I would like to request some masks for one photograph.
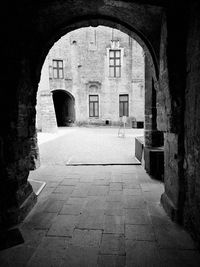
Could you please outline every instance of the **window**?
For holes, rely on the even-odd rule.
[[[125,116],[129,117],[128,116],[129,111],[128,104],[128,100],[129,102],[128,95],[129,94],[125,94],[123,95],[119,95],[119,115],[120,117]]]
[[[121,50],[109,50],[109,76],[112,77],[121,77]]]
[[[99,96],[97,95],[89,95],[89,117],[99,117]]]
[[[63,71],[63,60],[53,60],[53,78],[60,79],[64,78]]]

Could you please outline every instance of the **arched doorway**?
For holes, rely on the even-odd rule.
[[[35,112],[30,112],[35,109],[35,102],[41,70],[45,58],[53,44],[63,35],[71,31],[82,27],[103,25],[119,29],[137,40],[143,48],[148,59],[151,70],[151,77],[155,78],[155,83],[157,86],[159,69],[158,64],[159,60],[160,28],[161,16],[162,10],[157,8],[153,18],[154,8],[150,8],[148,12],[148,16],[145,15],[146,25],[150,25],[153,27],[145,27],[139,22],[142,15],[144,15],[141,8],[137,9],[134,5],[130,8],[124,7],[124,13],[116,6],[112,6],[102,9],[100,5],[96,10],[93,9],[93,5],[89,5],[85,13],[75,7],[74,11],[70,14],[70,9],[68,5],[61,9],[63,16],[56,17],[58,10],[52,10],[51,25],[55,18],[57,21],[52,28],[48,29],[48,23],[50,16],[45,17],[47,18],[46,30],[35,24],[35,32],[40,31],[39,37],[42,32],[43,38],[35,39],[31,38],[32,44],[28,46],[27,54],[24,55],[23,67],[25,70],[20,78],[21,86],[18,92],[21,97],[18,98],[19,109],[24,115],[23,119],[19,119],[19,123],[18,128],[20,133],[19,136],[19,140],[16,141],[19,146],[21,141],[29,143],[31,139],[31,147],[29,146],[26,152],[18,159],[21,163],[24,159],[25,164],[18,171],[18,167],[16,167],[16,173],[15,180],[21,179],[21,175],[23,174],[23,180],[24,184],[15,190],[16,192],[25,190],[27,186],[27,180],[29,168],[30,155],[37,145],[37,140],[35,128]],[[29,132],[28,140],[25,141],[23,134],[26,133],[25,129],[28,124]],[[26,191],[26,196],[23,195],[23,200],[30,197],[31,193],[31,189]],[[27,86],[30,85],[31,90],[24,90]],[[152,22],[157,18],[156,25]],[[27,74],[27,79],[23,76]],[[20,128],[24,130],[20,132]],[[38,36],[36,34],[32,36]]]
[[[57,122],[58,127],[66,126],[70,126],[75,120],[75,110],[74,106],[75,104],[75,100],[73,96],[71,94],[64,90],[55,90],[51,92],[53,93],[52,94],[54,105]]]

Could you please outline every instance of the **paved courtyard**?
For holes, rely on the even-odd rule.
[[[31,173],[29,179],[46,181],[46,185],[38,197],[38,202],[26,219],[18,227],[25,241],[24,243],[5,250],[0,251],[0,266],[11,266],[20,267],[24,266],[81,267],[99,266],[116,267],[150,267],[164,266],[171,267],[200,266],[200,256],[190,237],[182,228],[170,221],[160,204],[160,196],[163,191],[163,184],[158,181],[152,179],[147,175],[142,166],[134,165],[102,166],[71,166],[64,164],[49,164],[46,163]],[[63,145],[67,152],[67,146]],[[50,145],[50,141],[45,143]]]
[[[88,128],[84,127],[78,128],[79,127],[64,128],[60,128],[57,134],[51,134],[39,133],[38,137],[40,145],[41,162],[45,165],[56,165],[75,164],[79,163],[84,164],[106,164],[113,163],[117,164],[132,163],[138,163],[134,156],[135,150],[135,137],[143,135],[143,129],[125,129],[125,138],[118,137],[118,128],[98,127]]]

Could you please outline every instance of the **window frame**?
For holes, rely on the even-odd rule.
[[[124,116],[128,117],[129,115],[129,94],[120,94],[119,96],[119,117],[123,117]],[[126,96],[127,98],[127,100],[121,100],[120,98]],[[121,115],[121,103],[123,107],[122,110],[123,110]],[[127,108],[125,111],[125,107],[126,105],[124,104],[127,104]]]
[[[89,117],[92,118],[99,118],[99,95],[95,94],[91,94],[90,96],[89,94]],[[97,97],[97,101],[91,100],[91,97]],[[92,104],[92,113],[91,115],[90,104]],[[97,115],[96,113],[95,104],[97,104]]]
[[[56,79],[63,79],[64,77],[64,71],[63,60],[61,59],[53,59],[52,65],[53,73],[53,78]],[[62,65],[60,68],[59,64],[61,61]],[[60,77],[60,69],[62,72],[61,72],[62,74]],[[56,71],[56,78],[55,76],[54,71]],[[56,64],[56,66],[54,66],[54,61]]]
[[[121,78],[121,68],[122,64],[120,63],[122,63],[121,58],[121,49],[109,49],[109,77],[112,78]],[[111,73],[111,69],[113,69],[113,76]],[[118,58],[116,55],[118,51],[119,55]],[[117,70],[118,68],[119,73],[117,76]],[[119,60],[119,64],[116,63],[117,60]],[[111,64],[111,60],[113,60],[113,64]],[[113,56],[111,56],[111,54],[113,51]]]

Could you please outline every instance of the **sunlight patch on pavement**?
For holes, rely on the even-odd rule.
[[[76,130],[71,128],[64,129],[62,128],[63,129],[58,129],[58,131],[53,133],[49,133],[39,132],[37,134],[38,141],[38,145],[40,145],[49,141],[53,140],[69,133],[71,133]]]

